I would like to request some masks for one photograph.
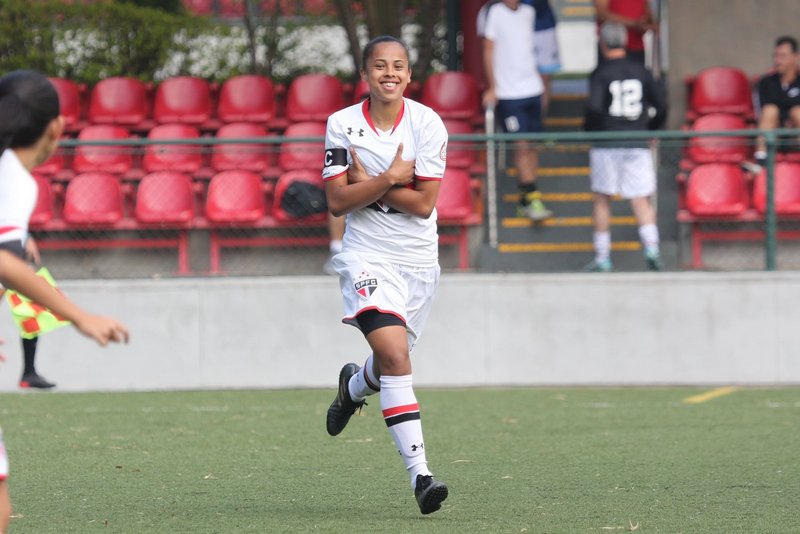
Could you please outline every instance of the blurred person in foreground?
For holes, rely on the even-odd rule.
[[[662,270],[656,214],[650,198],[656,189],[656,175],[652,155],[645,140],[598,141],[590,150],[590,179],[593,196],[594,246],[595,258],[583,270],[595,272],[612,271],[610,221],[611,213],[610,196],[618,195],[630,200],[637,221],[647,267],[651,270]],[[663,125],[667,109],[665,97],[649,71],[639,62],[627,57],[626,50],[627,32],[621,23],[607,22],[600,27],[600,45],[605,59],[590,76],[590,92],[585,115],[585,130],[590,131],[615,131],[620,132],[656,129]]]

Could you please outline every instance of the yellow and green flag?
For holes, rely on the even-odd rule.
[[[14,290],[6,290],[5,297],[11,309],[12,317],[21,333],[21,337],[28,339],[34,338],[41,334],[70,324],[70,322],[56,315],[46,308],[34,302],[27,297]],[[53,288],[57,287],[53,278],[45,267],[41,267],[36,274],[45,279]]]

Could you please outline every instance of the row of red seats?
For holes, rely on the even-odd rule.
[[[178,172],[156,172],[145,175],[138,184],[122,183],[114,174],[98,172],[77,175],[64,186],[37,175],[39,198],[30,222],[31,231],[39,231],[39,246],[43,249],[85,249],[129,247],[170,247],[178,250],[178,274],[187,274],[189,270],[188,232],[193,229],[210,229],[210,266],[212,274],[220,272],[221,250],[227,247],[258,246],[314,246],[328,244],[327,233],[298,233],[290,236],[230,234],[229,229],[294,229],[326,228],[327,216],[325,212],[299,219],[283,210],[283,196],[292,182],[303,181],[322,187],[321,173],[309,170],[296,170],[282,174],[276,182],[265,181],[256,173],[244,171],[225,171],[214,175],[207,184],[193,181],[190,175]],[[447,169],[436,207],[441,225],[456,227],[456,233],[442,233],[442,243],[459,245],[460,268],[468,267],[467,227],[480,223],[481,219],[469,174],[461,169]],[[70,232],[79,231],[131,231],[140,233],[134,236],[82,236],[76,239]]]
[[[687,103],[686,120],[691,123],[701,116],[713,113],[723,113],[737,115],[751,122],[754,117],[753,94],[753,81],[740,69],[734,67],[716,66],[702,70],[694,75],[687,76],[684,80],[687,92]]]
[[[86,88],[68,79],[50,78],[58,92],[68,132],[78,132],[88,124],[112,124],[136,131],[147,131],[156,124],[173,123],[189,124],[204,130],[215,130],[222,124],[234,122],[252,122],[280,131],[291,123],[306,121],[326,121],[329,115],[351,103],[359,101],[369,93],[366,83],[361,81],[351,90],[337,78],[323,74],[307,74],[294,79],[285,90],[265,76],[243,75],[228,79],[219,87],[198,77],[180,76],[166,79],[154,88],[137,79],[125,77],[114,77],[102,80],[95,85],[84,102]],[[445,119],[480,120],[478,85],[471,76],[459,71],[433,74],[422,84],[420,98],[423,103],[433,108]],[[417,84],[408,86],[413,94],[420,88]],[[353,95],[348,102],[347,94]]]
[[[332,3],[326,0],[302,0],[302,6],[298,6],[297,0],[262,0],[257,6],[263,14],[272,14],[278,6],[281,14],[287,16],[292,16],[300,14],[318,16],[322,15],[335,16],[336,12]],[[190,13],[202,16],[218,16],[224,18],[235,18],[244,16],[246,7],[244,0],[217,0],[219,9],[215,9],[214,0],[183,0],[183,4]],[[360,3],[353,3],[352,8],[358,12],[363,9]]]
[[[697,166],[690,173],[679,175],[681,190],[678,221],[692,224],[692,266],[698,268],[703,267],[702,252],[703,242],[711,240],[741,240],[764,239],[763,230],[742,227],[740,223],[762,222],[767,209],[766,194],[766,171],[764,170],[754,178],[735,163],[708,163]],[[775,169],[774,200],[776,214],[780,217],[800,219],[800,162],[777,162]],[[800,232],[784,231],[778,233],[780,238],[800,238]],[[707,223],[733,223],[724,229],[717,225],[709,229]]]
[[[179,171],[207,178],[213,173],[228,170],[245,170],[255,172],[267,177],[275,177],[283,171],[302,169],[320,169],[322,165],[323,144],[318,142],[291,142],[292,138],[320,138],[325,136],[325,124],[321,122],[300,122],[288,126],[283,134],[287,142],[270,144],[220,143],[211,145],[173,144],[160,144],[156,141],[201,139],[201,133],[195,126],[183,124],[166,124],[153,127],[146,138],[155,142],[144,147],[79,145],[72,153],[62,149],[35,170],[39,173],[64,182],[80,172],[108,172],[136,180],[146,173],[161,171]],[[482,174],[485,168],[479,160],[475,145],[464,142],[452,142],[448,152],[448,167],[467,169],[474,174]],[[275,137],[262,126],[252,123],[230,123],[216,131],[213,138],[222,141],[229,139],[253,139]],[[84,128],[77,136],[80,141],[124,141],[132,138],[127,130],[116,125],[92,125]],[[473,133],[468,122],[448,119],[444,121],[449,133],[457,135]]]

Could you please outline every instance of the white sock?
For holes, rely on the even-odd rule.
[[[353,401],[359,402],[368,396],[375,395],[380,389],[380,381],[375,375],[373,369],[373,363],[374,357],[371,353],[362,368],[355,374],[351,378],[348,384],[349,393]]]
[[[342,240],[331,240],[329,244],[329,248],[331,255],[339,254],[342,250],[343,244]]]
[[[412,374],[404,376],[382,376],[380,380],[381,391],[380,395],[381,407],[386,424],[403,459],[406,468],[409,473],[412,488],[415,488],[417,475],[431,475],[426,460],[419,408],[412,386]]]
[[[604,232],[595,232],[593,235],[593,239],[595,254],[595,258],[597,262],[602,262],[610,259],[611,240],[610,232],[606,231]]]
[[[639,233],[641,241],[646,251],[658,253],[659,249],[659,234],[657,226],[654,224],[646,224],[639,227]]]

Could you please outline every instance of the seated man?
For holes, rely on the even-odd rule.
[[[786,36],[777,38],[773,54],[774,73],[765,76],[758,82],[758,94],[760,106],[760,117],[758,121],[758,128],[764,130],[780,128],[800,128],[800,75],[798,71],[798,42],[794,37]],[[755,154],[756,161],[760,166],[764,165],[767,156],[764,138],[758,138]]]

